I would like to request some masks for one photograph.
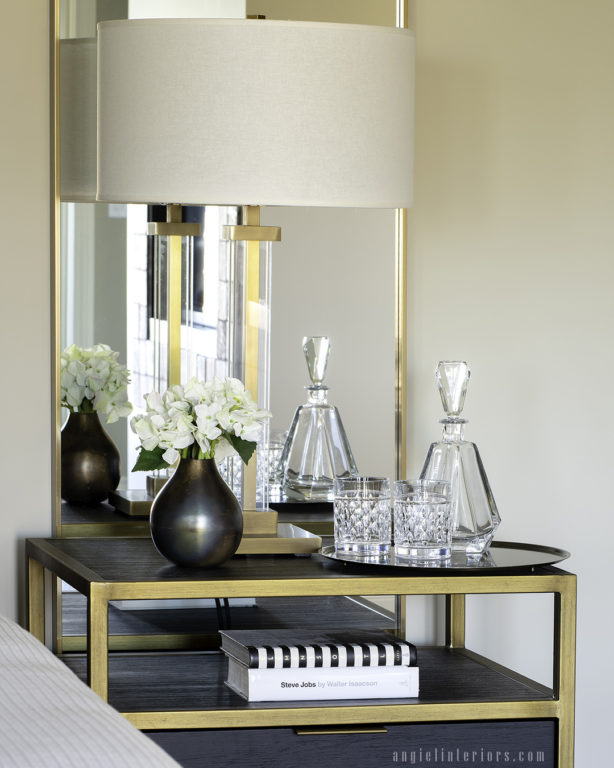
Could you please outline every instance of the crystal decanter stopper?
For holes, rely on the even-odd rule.
[[[461,417],[470,373],[467,363],[462,361],[440,361],[436,370],[436,378],[446,418],[441,420],[443,427],[442,441],[431,443],[420,478],[428,480],[438,480],[450,483],[454,518],[452,549],[473,556],[479,556],[488,548],[500,523],[500,518],[477,446],[473,443],[464,440],[463,432],[466,421]]]
[[[329,337],[304,337],[303,348],[311,382],[306,388],[308,395],[307,402],[297,408],[284,447],[280,461],[280,467],[283,474],[282,489],[288,500],[315,501],[332,501],[335,477],[348,477],[357,474],[356,464],[337,408],[328,403],[328,388],[324,383],[330,348]]]

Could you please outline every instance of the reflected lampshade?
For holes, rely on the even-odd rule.
[[[96,38],[91,38],[61,39],[59,50],[60,64],[59,68],[60,138],[60,197],[62,201],[73,202],[96,202]]]

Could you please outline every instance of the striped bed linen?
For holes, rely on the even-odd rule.
[[[174,760],[86,686],[69,669],[32,635],[7,618],[0,615],[0,768],[166,768],[179,765]]]

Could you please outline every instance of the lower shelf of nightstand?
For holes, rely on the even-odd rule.
[[[404,699],[249,703],[225,686],[226,659],[218,652],[111,653],[109,660],[109,702],[140,728],[200,728],[313,725],[337,723],[395,722],[441,719],[462,719],[471,720],[508,717],[547,717],[555,715],[557,703],[543,687],[500,668],[492,668],[486,661],[460,651],[443,648],[421,648],[419,652],[420,678],[420,699]],[[82,654],[64,654],[61,658],[80,678],[86,679],[86,657]]]
[[[109,629],[109,646],[111,651],[146,650],[199,650],[219,648],[219,618],[215,608],[189,607],[171,610],[158,607],[148,610],[130,610],[128,602],[122,611],[111,602],[108,613]],[[319,596],[300,598],[257,598],[252,607],[239,607],[232,604],[229,610],[232,626],[245,629],[264,628],[289,628],[298,626],[320,630],[324,627],[365,628],[391,630],[396,626],[392,616],[379,606],[366,607],[363,601],[346,597]],[[75,592],[62,594],[63,651],[86,651],[87,601],[85,596]]]

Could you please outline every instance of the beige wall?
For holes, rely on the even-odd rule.
[[[247,0],[247,14],[263,14],[268,19],[273,19],[309,21],[321,21],[343,23],[373,24],[387,26],[394,26],[396,15],[396,0],[306,0],[260,0]]]
[[[51,516],[51,453],[50,420],[51,404],[49,319],[50,315],[49,154],[49,36],[47,0],[21,0],[4,4],[0,29],[0,94],[3,118],[0,122],[0,216],[2,235],[0,294],[0,330],[2,362],[0,397],[2,404],[2,438],[0,450],[0,471],[2,495],[0,510],[0,613],[16,618],[18,609],[18,584],[22,587],[23,553],[22,541],[26,535],[49,535]]]
[[[467,437],[478,443],[503,520],[498,538],[549,544],[573,551],[565,566],[579,574],[577,722],[577,766],[584,767],[607,763],[605,735],[610,730],[613,672],[604,657],[612,634],[610,550],[614,532],[612,509],[612,410],[608,401],[614,370],[611,338],[614,327],[614,229],[614,91],[612,87],[614,3],[603,0],[417,0],[410,4],[417,38],[415,205],[411,213],[409,316],[410,472],[419,471],[429,442],[439,434],[440,404],[432,374],[438,359],[467,359],[473,372],[466,403]],[[552,607],[536,597],[528,612],[515,600],[472,610],[477,625],[472,637],[543,678],[549,678],[547,634]]]

